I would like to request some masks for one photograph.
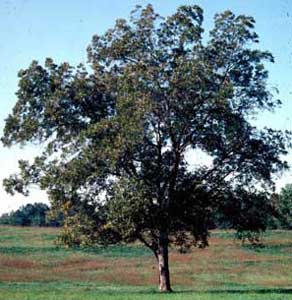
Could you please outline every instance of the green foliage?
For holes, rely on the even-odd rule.
[[[10,213],[3,214],[0,218],[0,224],[5,225],[31,226],[59,226],[62,221],[61,219],[53,219],[49,220],[47,216],[49,212],[49,208],[46,204],[40,203],[36,203],[32,204],[28,204],[19,208],[19,209]]]
[[[275,228],[276,227],[286,229],[292,229],[292,184],[286,184],[281,190],[279,194],[275,194],[274,196],[274,200],[276,207],[276,217],[274,221]]]
[[[2,141],[5,146],[38,142],[44,145],[45,151],[31,164],[25,161],[19,161],[20,174],[12,176],[4,181],[7,191],[27,193],[27,185],[38,184],[46,190],[55,209],[67,210],[66,205],[70,204],[71,212],[63,214],[67,218],[63,241],[70,245],[102,240],[111,243],[139,239],[158,256],[159,252],[167,255],[168,242],[189,245],[186,233],[191,233],[195,244],[205,247],[208,243],[208,230],[215,214],[219,212],[228,218],[239,231],[255,231],[264,230],[266,226],[262,213],[256,209],[263,206],[263,213],[269,213],[268,202],[274,187],[272,175],[287,168],[287,163],[281,159],[287,152],[290,134],[268,128],[260,129],[253,126],[250,120],[263,110],[273,111],[280,105],[267,88],[268,73],[264,62],[273,62],[273,57],[269,52],[256,49],[258,37],[254,30],[254,18],[242,15],[237,16],[230,11],[215,15],[215,23],[205,43],[202,38],[203,9],[195,5],[179,7],[173,15],[163,18],[155,12],[152,6],[138,7],[132,12],[130,20],[118,19],[113,27],[101,35],[95,35],[88,49],[88,64],[73,67],[66,63],[58,65],[49,57],[43,66],[34,60],[27,69],[19,71],[18,100],[6,121]],[[212,161],[210,165],[191,167],[185,156],[191,150],[202,151],[208,155]]]

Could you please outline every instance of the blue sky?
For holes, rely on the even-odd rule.
[[[19,69],[26,68],[33,59],[43,62],[46,57],[51,57],[58,62],[67,61],[73,65],[82,62],[86,62],[86,48],[90,41],[93,34],[101,33],[114,24],[116,18],[127,18],[131,9],[137,4],[145,5],[150,2],[161,15],[167,15],[175,11],[176,7],[183,4],[197,4],[203,8],[205,17],[204,26],[207,32],[212,26],[214,13],[229,9],[238,14],[245,14],[253,16],[256,20],[256,30],[260,37],[259,48],[272,51],[277,63],[267,66],[270,72],[269,86],[278,88],[280,92],[278,96],[283,102],[283,107],[274,114],[267,114],[260,116],[257,122],[259,126],[269,126],[275,128],[292,130],[292,0],[205,0],[196,1],[168,0],[139,1],[131,0],[58,0],[43,1],[35,0],[0,0],[0,130],[2,131],[5,119],[16,101],[15,93],[17,89],[17,73]],[[17,160],[21,158],[31,159],[38,150],[38,146],[30,146],[23,149],[17,148],[5,149],[0,145],[0,180],[17,170]],[[0,182],[0,214],[16,208],[27,202],[46,201],[46,194],[34,188],[30,197],[26,199],[18,195],[11,197],[5,193]],[[292,182],[292,176],[287,172],[278,181],[279,187],[288,182]],[[292,163],[292,156],[289,155],[288,160]]]

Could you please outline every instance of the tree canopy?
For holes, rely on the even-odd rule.
[[[8,192],[28,193],[27,187],[31,184],[37,184],[47,191],[53,208],[76,212],[68,214],[68,228],[85,220],[90,226],[82,232],[99,241],[110,242],[139,240],[152,250],[158,260],[160,279],[160,291],[171,291],[168,266],[168,245],[173,242],[188,243],[191,235],[196,245],[207,246],[209,222],[214,212],[220,210],[223,214],[231,216],[234,226],[241,230],[255,230],[264,229],[264,225],[251,217],[255,210],[249,208],[251,203],[259,203],[264,208],[274,187],[273,175],[287,168],[287,163],[282,159],[289,141],[289,134],[269,128],[257,129],[251,121],[262,111],[272,111],[280,105],[280,101],[275,99],[267,87],[268,73],[263,63],[275,61],[271,53],[257,49],[258,36],[254,31],[254,18],[242,15],[236,15],[229,11],[214,15],[214,27],[203,40],[203,10],[196,5],[179,7],[173,15],[165,18],[156,13],[152,6],[136,7],[129,20],[118,19],[115,25],[103,34],[94,36],[88,48],[88,64],[75,67],[66,62],[58,65],[51,58],[47,58],[44,66],[35,61],[26,69],[19,72],[19,85],[17,102],[7,119],[2,140],[5,146],[38,142],[44,145],[44,152],[31,163],[24,161],[19,161],[20,175],[13,175],[4,182]],[[191,166],[185,155],[192,150],[194,162],[199,151],[206,153],[212,160],[211,164]]]

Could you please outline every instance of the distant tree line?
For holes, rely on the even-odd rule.
[[[257,199],[250,198],[250,201],[246,200],[241,203],[239,201],[238,205],[230,204],[230,207],[226,206],[224,214],[220,212],[215,213],[213,219],[210,219],[209,228],[213,229],[217,228],[222,229],[237,229],[240,233],[241,229],[235,224],[241,224],[248,223],[249,227],[252,228],[254,222],[256,225],[261,224],[263,230],[267,228],[270,229],[292,229],[292,184],[288,184],[281,189],[280,193],[274,193],[270,202],[270,207],[263,203],[264,199],[257,198]],[[48,205],[43,203],[34,203],[21,206],[18,210],[3,214],[0,217],[0,225],[31,226],[62,226],[64,222],[64,216],[56,211],[51,211]],[[71,209],[69,213],[70,220],[76,223],[90,223],[78,219],[81,214]],[[253,212],[251,214],[247,214],[248,210]],[[248,219],[247,215],[252,215],[252,217]],[[243,220],[238,220],[239,217]],[[87,226],[83,227],[87,229]],[[75,239],[73,238],[75,244]]]
[[[48,205],[43,203],[36,203],[32,204],[29,204],[22,206],[18,209],[9,213],[6,213],[0,216],[0,224],[3,225],[28,226],[60,226],[62,223],[62,218],[63,217],[59,216],[55,218],[50,217],[50,209]]]
[[[237,229],[238,232],[244,231],[244,227],[252,228],[256,226],[264,231],[266,229],[283,229],[292,230],[292,184],[288,184],[283,187],[279,193],[272,193],[268,206],[265,199],[257,198],[250,198],[243,201],[238,201],[235,206],[234,204],[226,205],[224,213],[219,212],[215,213],[213,218],[210,223],[210,228],[233,229]],[[237,224],[243,225],[242,231]],[[252,226],[254,222],[255,226]],[[246,216],[251,216],[250,218]]]
[[[229,209],[227,205],[224,215],[218,212],[214,214],[214,218],[210,219],[209,226],[210,229],[220,228],[223,229],[236,229],[240,231],[236,224],[243,224],[245,221],[251,228],[253,222],[262,224],[263,229],[292,229],[292,184],[288,184],[281,189],[280,193],[273,193],[270,206],[268,207],[262,203],[260,199],[251,199],[238,204],[237,206],[231,205]],[[0,225],[33,226],[62,226],[64,221],[64,216],[55,212],[53,214],[52,212],[47,204],[41,203],[35,203],[22,206],[17,210],[9,213],[5,213],[0,216]],[[70,216],[74,219],[79,214],[75,211],[70,211]],[[247,218],[246,212],[252,210],[252,218]],[[239,222],[238,218],[245,219]]]
[[[280,193],[278,194],[274,194],[273,197],[273,203],[275,203],[275,207],[276,209],[275,214],[271,221],[270,226],[271,227],[291,230],[292,228],[292,184],[287,184],[282,188]]]

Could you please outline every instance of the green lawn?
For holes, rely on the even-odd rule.
[[[264,246],[256,248],[234,241],[232,233],[221,231],[212,232],[210,247],[206,249],[193,249],[191,253],[179,254],[175,249],[171,249],[170,257],[171,277],[175,292],[169,295],[161,294],[156,289],[157,274],[155,262],[150,251],[138,245],[123,245],[105,248],[85,249],[69,249],[62,247],[58,247],[53,243],[59,230],[50,228],[36,228],[0,227],[0,299],[11,300],[16,299],[27,300],[56,299],[73,300],[114,299],[118,300],[147,299],[193,299],[245,299],[292,299],[292,232],[284,231],[268,232],[263,239]]]

